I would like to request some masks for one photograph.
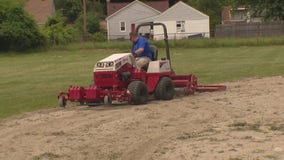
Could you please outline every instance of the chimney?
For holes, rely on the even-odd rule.
[[[222,24],[228,24],[230,21],[230,7],[228,6],[224,6],[222,12]]]

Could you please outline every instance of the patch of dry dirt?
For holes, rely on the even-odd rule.
[[[93,160],[217,160],[284,160],[284,77],[279,76],[267,78],[247,79],[240,81],[226,83],[228,89],[223,92],[200,93],[190,96],[178,96],[170,101],[151,101],[146,105],[137,106],[123,105],[118,105],[114,107],[89,107],[85,106],[46,110],[6,119],[0,121],[0,159],[25,160],[53,159],[80,160],[88,159]]]

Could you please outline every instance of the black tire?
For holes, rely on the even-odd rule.
[[[65,107],[66,105],[66,100],[64,96],[60,96],[58,99],[58,103],[60,107]]]
[[[130,103],[133,104],[137,105],[142,104],[143,104],[147,103],[148,99],[148,89],[145,83],[144,83],[140,81],[135,81],[131,82],[128,86],[128,89],[131,95]]]
[[[87,102],[86,105],[88,105],[90,107],[98,106],[102,103],[96,102]]]
[[[174,87],[172,80],[168,77],[162,77],[158,83],[155,90],[154,95],[156,99],[169,100],[173,99],[175,90]]]

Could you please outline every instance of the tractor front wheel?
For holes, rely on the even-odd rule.
[[[141,104],[145,104],[147,102],[148,98],[148,89],[145,83],[141,81],[135,81],[131,82],[128,86],[128,89],[131,95],[130,102],[132,104],[138,105]]]
[[[173,99],[174,93],[175,92],[174,87],[172,80],[168,77],[162,77],[157,85],[155,90],[154,95],[156,99],[169,100]]]

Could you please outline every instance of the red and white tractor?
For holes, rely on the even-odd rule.
[[[137,26],[136,31],[138,32],[140,27],[147,26],[154,26],[158,25],[163,27],[166,52],[167,58],[157,59],[158,51],[156,47],[152,46],[151,47],[154,58],[149,64],[141,69],[136,68],[135,59],[131,53],[122,53],[114,54],[101,60],[95,64],[93,73],[94,85],[86,87],[86,88],[78,86],[70,86],[67,92],[60,92],[58,96],[58,102],[61,107],[65,107],[67,101],[78,102],[81,104],[100,104],[98,103],[110,104],[114,101],[123,102],[128,102],[135,105],[147,103],[149,95],[154,95],[155,99],[164,100],[169,100],[173,99],[175,92],[175,88],[183,88],[184,94],[192,94],[197,91],[212,91],[225,90],[227,86],[220,85],[204,86],[198,85],[196,76],[192,74],[186,75],[176,75],[171,66],[170,59],[168,40],[167,30],[164,24],[160,23],[144,23]]]

